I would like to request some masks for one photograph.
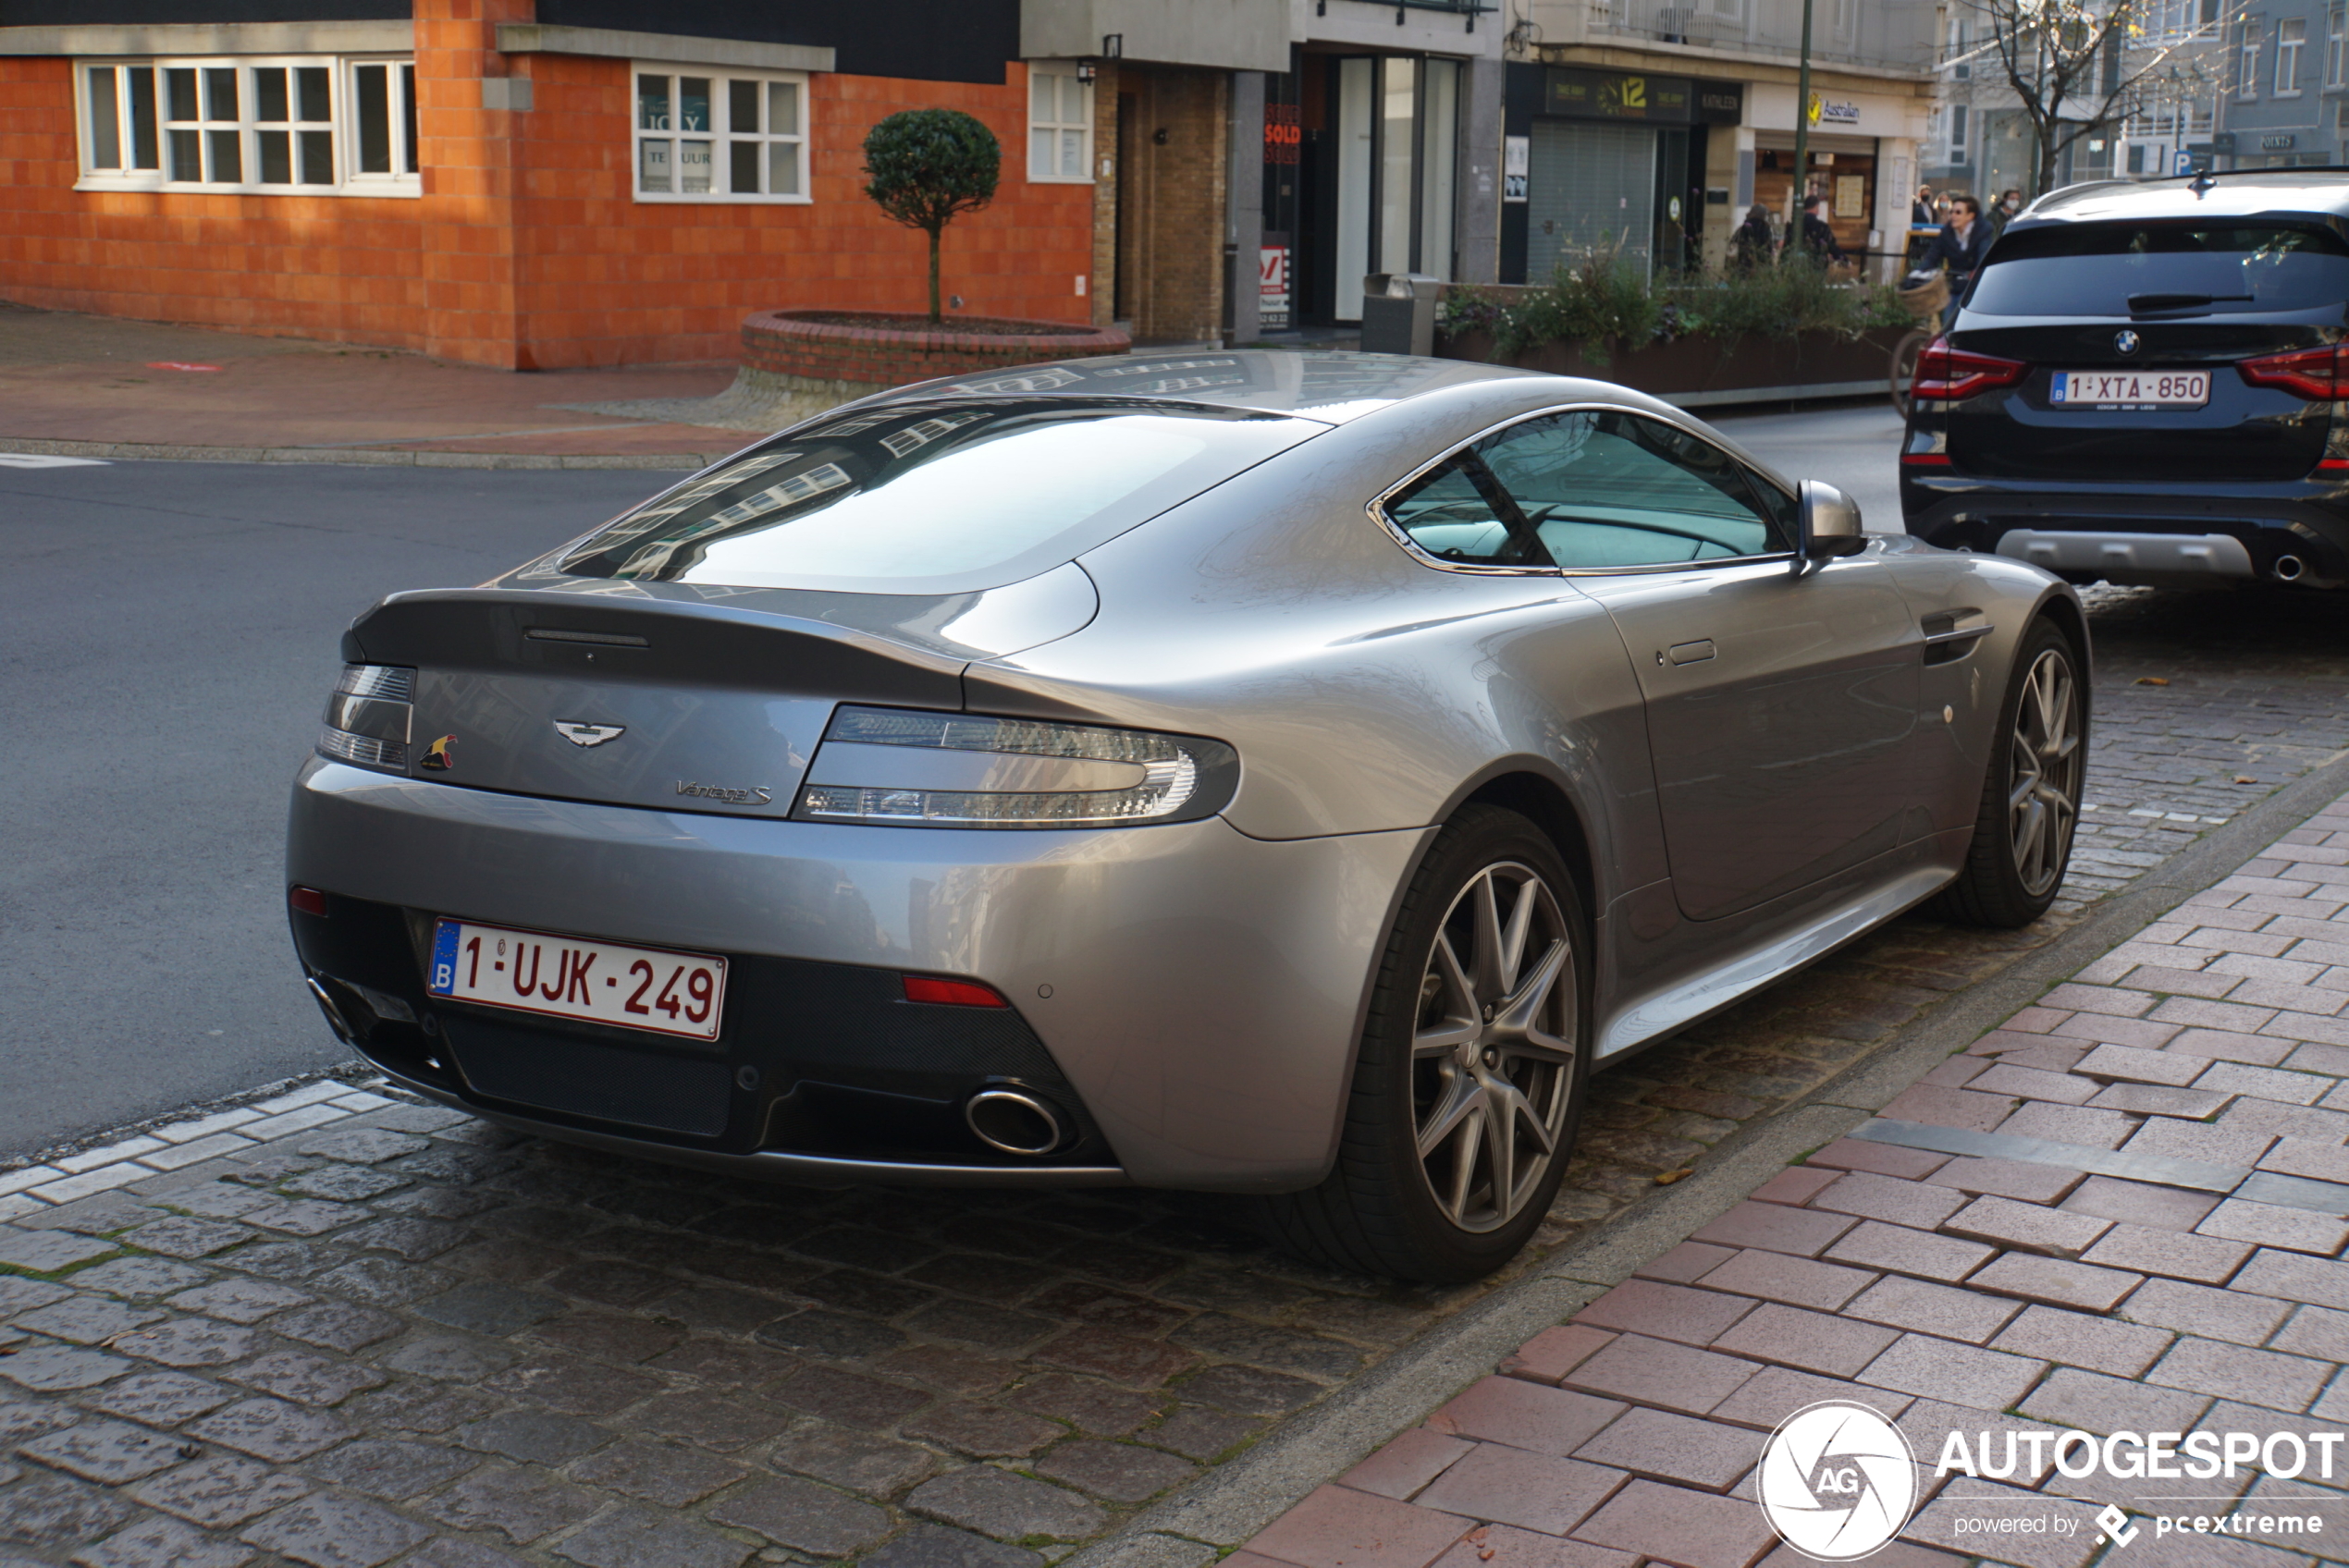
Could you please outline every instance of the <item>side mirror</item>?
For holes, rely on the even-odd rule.
[[[1855,555],[1866,547],[1860,509],[1854,502],[1837,487],[1816,481],[1803,481],[1799,487],[1800,537],[1797,543],[1797,559],[1806,562]]]

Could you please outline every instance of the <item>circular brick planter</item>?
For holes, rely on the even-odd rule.
[[[800,418],[885,388],[936,377],[981,374],[1049,361],[1126,353],[1131,338],[1122,330],[1040,321],[990,321],[990,326],[1030,329],[981,333],[959,329],[952,319],[933,327],[922,313],[896,317],[904,325],[845,325],[814,318],[842,313],[836,311],[774,311],[752,314],[742,326],[743,361],[736,386],[742,392],[764,397]]]

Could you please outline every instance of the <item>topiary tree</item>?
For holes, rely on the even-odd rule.
[[[985,207],[995,192],[1001,168],[1001,146],[990,129],[970,115],[952,109],[919,109],[897,112],[876,125],[864,141],[866,193],[895,222],[924,230],[929,239],[929,318],[933,325],[941,322],[940,247],[942,229],[955,215]]]

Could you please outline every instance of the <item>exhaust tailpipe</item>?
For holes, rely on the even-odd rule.
[[[1016,1089],[992,1086],[971,1095],[963,1105],[965,1122],[981,1142],[1001,1152],[1032,1158],[1049,1155],[1063,1143],[1064,1133],[1060,1117],[1048,1101]]]
[[[2290,582],[2298,581],[2305,575],[2306,569],[2305,563],[2296,556],[2286,554],[2278,557],[2271,567],[2272,575],[2280,582]]]
[[[306,980],[307,987],[321,1009],[338,1039],[348,1046],[355,1042],[355,1034],[338,1005],[326,988],[317,977],[312,976]]]

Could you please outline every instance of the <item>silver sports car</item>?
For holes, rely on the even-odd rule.
[[[293,940],[333,1027],[401,1084],[543,1135],[725,1170],[879,1182],[1152,1186],[1257,1194],[1284,1243],[1353,1271],[1457,1280],[1506,1261],[1544,1214],[1571,1148],[1587,1075],[1769,984],[1930,897],[1956,918],[2019,925],[2048,908],[2066,871],[2085,755],[2087,643],[2073,592],[2034,566],[1862,533],[1856,508],[1826,485],[1788,482],[1684,412],[1617,386],[1483,366],[1371,355],[1234,352],[1091,361],[912,386],[852,404],[761,442],[484,588],[396,594],[355,621],[316,751],[294,786],[287,866]]]

